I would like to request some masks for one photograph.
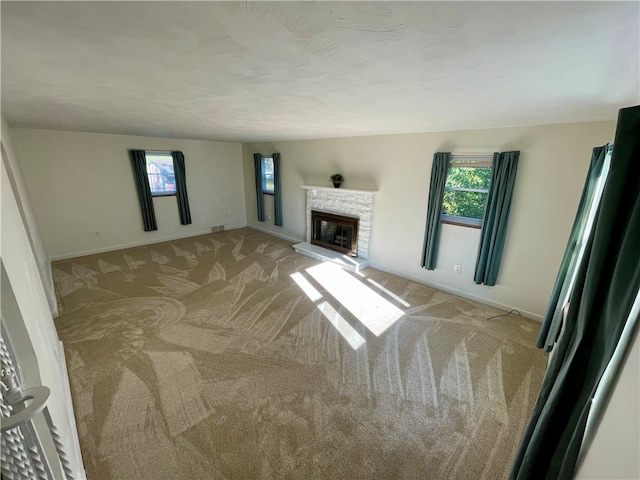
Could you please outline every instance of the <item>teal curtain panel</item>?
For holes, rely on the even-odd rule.
[[[275,153],[272,155],[274,167],[274,209],[275,225],[282,227],[283,225],[282,191],[281,174],[281,157],[279,153]]]
[[[598,181],[603,173],[605,158],[610,147],[609,145],[593,148],[590,166],[574,222],[555,283],[545,317],[540,332],[537,344],[537,348],[544,348],[547,352],[551,351],[553,343],[555,343],[561,322],[564,300],[570,292],[568,292],[570,285],[570,276],[577,266],[579,243],[585,232],[589,208],[593,201]]]
[[[152,195],[147,173],[146,164],[146,156],[144,150],[129,150],[134,176],[136,186],[142,215],[144,231],[154,231],[158,229],[156,221]]]
[[[257,210],[257,220],[263,222],[265,219],[264,200],[262,182],[262,155],[259,153],[254,153],[255,181],[256,194]]]
[[[484,284],[488,286],[495,286],[502,257],[507,229],[519,158],[520,151],[494,153],[492,169],[492,176],[483,220],[483,224],[473,281],[477,284]]]
[[[176,186],[176,195],[178,206],[180,221],[182,225],[192,224],[187,191],[186,180],[185,159],[183,153],[179,151],[173,151],[171,152],[173,159],[174,171]]]
[[[451,152],[438,152],[434,154],[431,175],[427,211],[427,216],[421,262],[421,266],[428,270],[435,270],[436,266],[441,222],[442,205],[445,189],[446,180],[451,160]]]
[[[615,354],[630,349],[634,333],[622,335],[628,324],[638,331],[637,312],[631,313],[640,289],[640,173],[637,166],[640,155],[640,105],[620,110],[609,171],[584,256],[578,266],[577,275],[561,333],[556,344],[530,420],[523,437],[510,476],[511,480],[573,478],[584,438],[589,436],[587,420],[592,408],[594,395],[600,384],[607,366]],[[616,378],[612,378],[602,381],[609,391]],[[593,425],[594,419],[589,419],[589,424]]]

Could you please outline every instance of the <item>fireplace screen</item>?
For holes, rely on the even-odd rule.
[[[311,242],[313,244],[355,257],[357,256],[358,219],[344,216],[315,211],[311,211],[312,217],[311,225],[312,229]]]

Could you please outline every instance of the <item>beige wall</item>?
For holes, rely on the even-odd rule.
[[[301,184],[330,185],[329,175],[340,171],[345,177],[344,188],[371,188],[379,190],[375,202],[370,259],[371,265],[440,288],[506,308],[515,308],[536,319],[544,313],[583,187],[593,147],[613,141],[615,122],[589,123],[465,131],[252,144],[243,145],[245,189],[248,224],[294,239],[303,239],[305,235],[305,199]],[[494,288],[473,284],[473,272],[480,231],[469,228],[443,225],[437,270],[428,272],[419,267],[423,239],[432,157],[435,151],[479,153],[520,149],[521,154],[509,228],[498,283]],[[265,196],[266,214],[272,217],[270,221],[258,222],[256,217],[254,176],[252,154],[282,153],[282,170],[284,227],[273,226],[273,204],[271,197]],[[462,264],[462,274],[453,274],[453,264]]]
[[[213,225],[224,224],[227,229],[246,225],[243,176],[240,144],[216,142],[28,129],[17,128],[10,131],[22,165],[25,179],[48,254],[55,259],[210,232]],[[154,232],[144,232],[133,174],[127,150],[132,148],[155,150],[181,150],[185,155],[188,191],[193,224],[186,226],[180,225],[176,197],[157,197],[153,200],[159,229]]]

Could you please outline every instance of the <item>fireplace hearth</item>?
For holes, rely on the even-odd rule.
[[[339,252],[353,257],[357,257],[358,233],[358,218],[311,210],[311,244]]]

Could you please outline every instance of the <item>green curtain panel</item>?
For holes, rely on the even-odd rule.
[[[262,155],[259,153],[254,153],[255,181],[256,194],[257,210],[257,219],[261,222],[265,220],[264,199],[263,193],[262,178]]]
[[[576,267],[579,243],[585,230],[589,208],[593,201],[598,181],[603,173],[605,158],[610,147],[609,145],[593,148],[590,166],[574,222],[556,280],[546,314],[540,332],[537,344],[537,348],[544,348],[547,352],[551,351],[552,346],[556,339],[560,325],[564,304],[558,304],[563,302],[567,295],[570,281],[569,275]]]
[[[421,262],[421,266],[428,270],[434,270],[436,266],[441,220],[442,205],[445,189],[446,180],[451,160],[451,152],[438,152],[434,154],[432,167],[427,210],[427,216]]]
[[[562,332],[554,349],[533,413],[522,440],[510,477],[512,479],[556,479],[573,478],[595,392],[603,374],[616,349],[630,347],[632,335],[625,336],[626,343],[618,344],[627,323],[631,319],[631,310],[640,288],[640,177],[637,169],[640,156],[640,105],[620,110],[609,172],[584,257],[579,265],[577,277]]]
[[[520,151],[494,153],[492,168],[492,176],[483,221],[482,231],[475,269],[474,280],[475,284],[484,284],[488,286],[495,286],[503,252],[511,204],[516,178],[519,157]]]
[[[158,230],[155,215],[153,201],[146,168],[146,155],[144,150],[129,150],[140,205],[142,214],[144,231],[153,231]]]
[[[279,153],[275,153],[272,155],[274,167],[274,208],[275,226],[283,226],[283,218],[282,197],[281,174],[281,165],[280,161],[281,159]]]
[[[185,161],[183,153],[179,151],[173,151],[171,152],[173,159],[174,171],[176,186],[176,195],[178,206],[181,225],[187,225],[192,223],[187,192],[186,179]]]

